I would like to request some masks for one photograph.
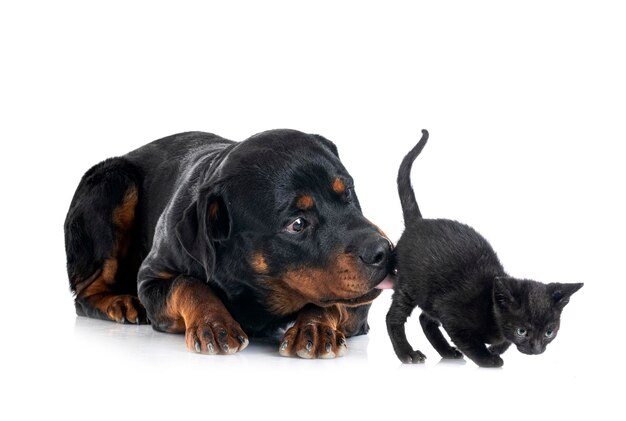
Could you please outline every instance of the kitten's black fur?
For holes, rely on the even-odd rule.
[[[412,349],[406,338],[404,324],[416,305],[421,308],[420,323],[427,338],[443,358],[462,358],[463,353],[481,367],[499,367],[504,364],[500,356],[513,342],[522,353],[539,355],[555,337],[559,327],[561,312],[573,293],[582,287],[583,283],[567,284],[555,283],[547,284],[509,277],[489,243],[471,227],[456,221],[441,219],[422,219],[410,181],[410,173],[413,162],[427,142],[428,132],[424,129],[422,139],[404,158],[400,167],[397,181],[405,222],[405,230],[396,247],[398,277],[395,284],[392,305],[387,315],[387,327],[395,351],[400,360],[407,363],[423,362],[426,356]],[[449,345],[439,328],[441,323],[458,349]]]

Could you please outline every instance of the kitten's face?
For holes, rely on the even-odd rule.
[[[524,314],[518,314],[511,312],[502,312],[502,329],[504,337],[509,341],[515,344],[520,352],[531,355],[544,353],[546,347],[556,336],[559,328],[560,318],[560,313],[549,311],[542,315],[537,320]]]
[[[496,315],[504,337],[509,341],[515,344],[520,352],[527,354],[540,354],[544,352],[547,345],[556,338],[559,329],[561,313],[572,294],[581,288],[583,284],[542,284],[534,281],[511,278],[498,278],[494,284],[494,298]]]

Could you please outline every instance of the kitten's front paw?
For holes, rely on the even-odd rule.
[[[503,343],[491,345],[488,349],[492,354],[496,355],[500,355],[507,351],[511,343],[509,342],[503,342]]]
[[[411,350],[407,352],[396,353],[401,362],[408,364],[424,363],[426,356],[419,351]]]
[[[441,354],[442,358],[449,359],[462,359],[463,355],[458,349],[454,347],[450,347],[450,348],[445,354]]]
[[[481,367],[490,368],[498,368],[503,366],[503,361],[501,357],[497,355],[492,355],[491,357],[478,361],[477,360],[477,364]]]

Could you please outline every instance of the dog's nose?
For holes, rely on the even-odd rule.
[[[374,241],[372,241],[363,247],[359,256],[362,261],[369,266],[380,267],[386,266],[388,261],[391,249],[389,241],[382,236]]]

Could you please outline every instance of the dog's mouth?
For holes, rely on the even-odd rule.
[[[325,306],[337,304],[343,304],[349,306],[357,306],[369,303],[379,296],[382,291],[375,288],[367,293],[355,298],[347,299],[336,299],[322,300],[320,305]]]
[[[393,288],[395,284],[395,276],[391,274],[389,274],[385,276],[385,278],[374,288],[379,290],[388,289],[393,289]]]
[[[393,275],[387,275],[384,279],[371,290],[363,295],[354,298],[346,299],[332,299],[322,300],[321,303],[324,307],[325,306],[336,304],[343,304],[349,306],[357,306],[369,303],[371,302],[381,294],[383,289],[392,289],[394,284],[394,279]]]

